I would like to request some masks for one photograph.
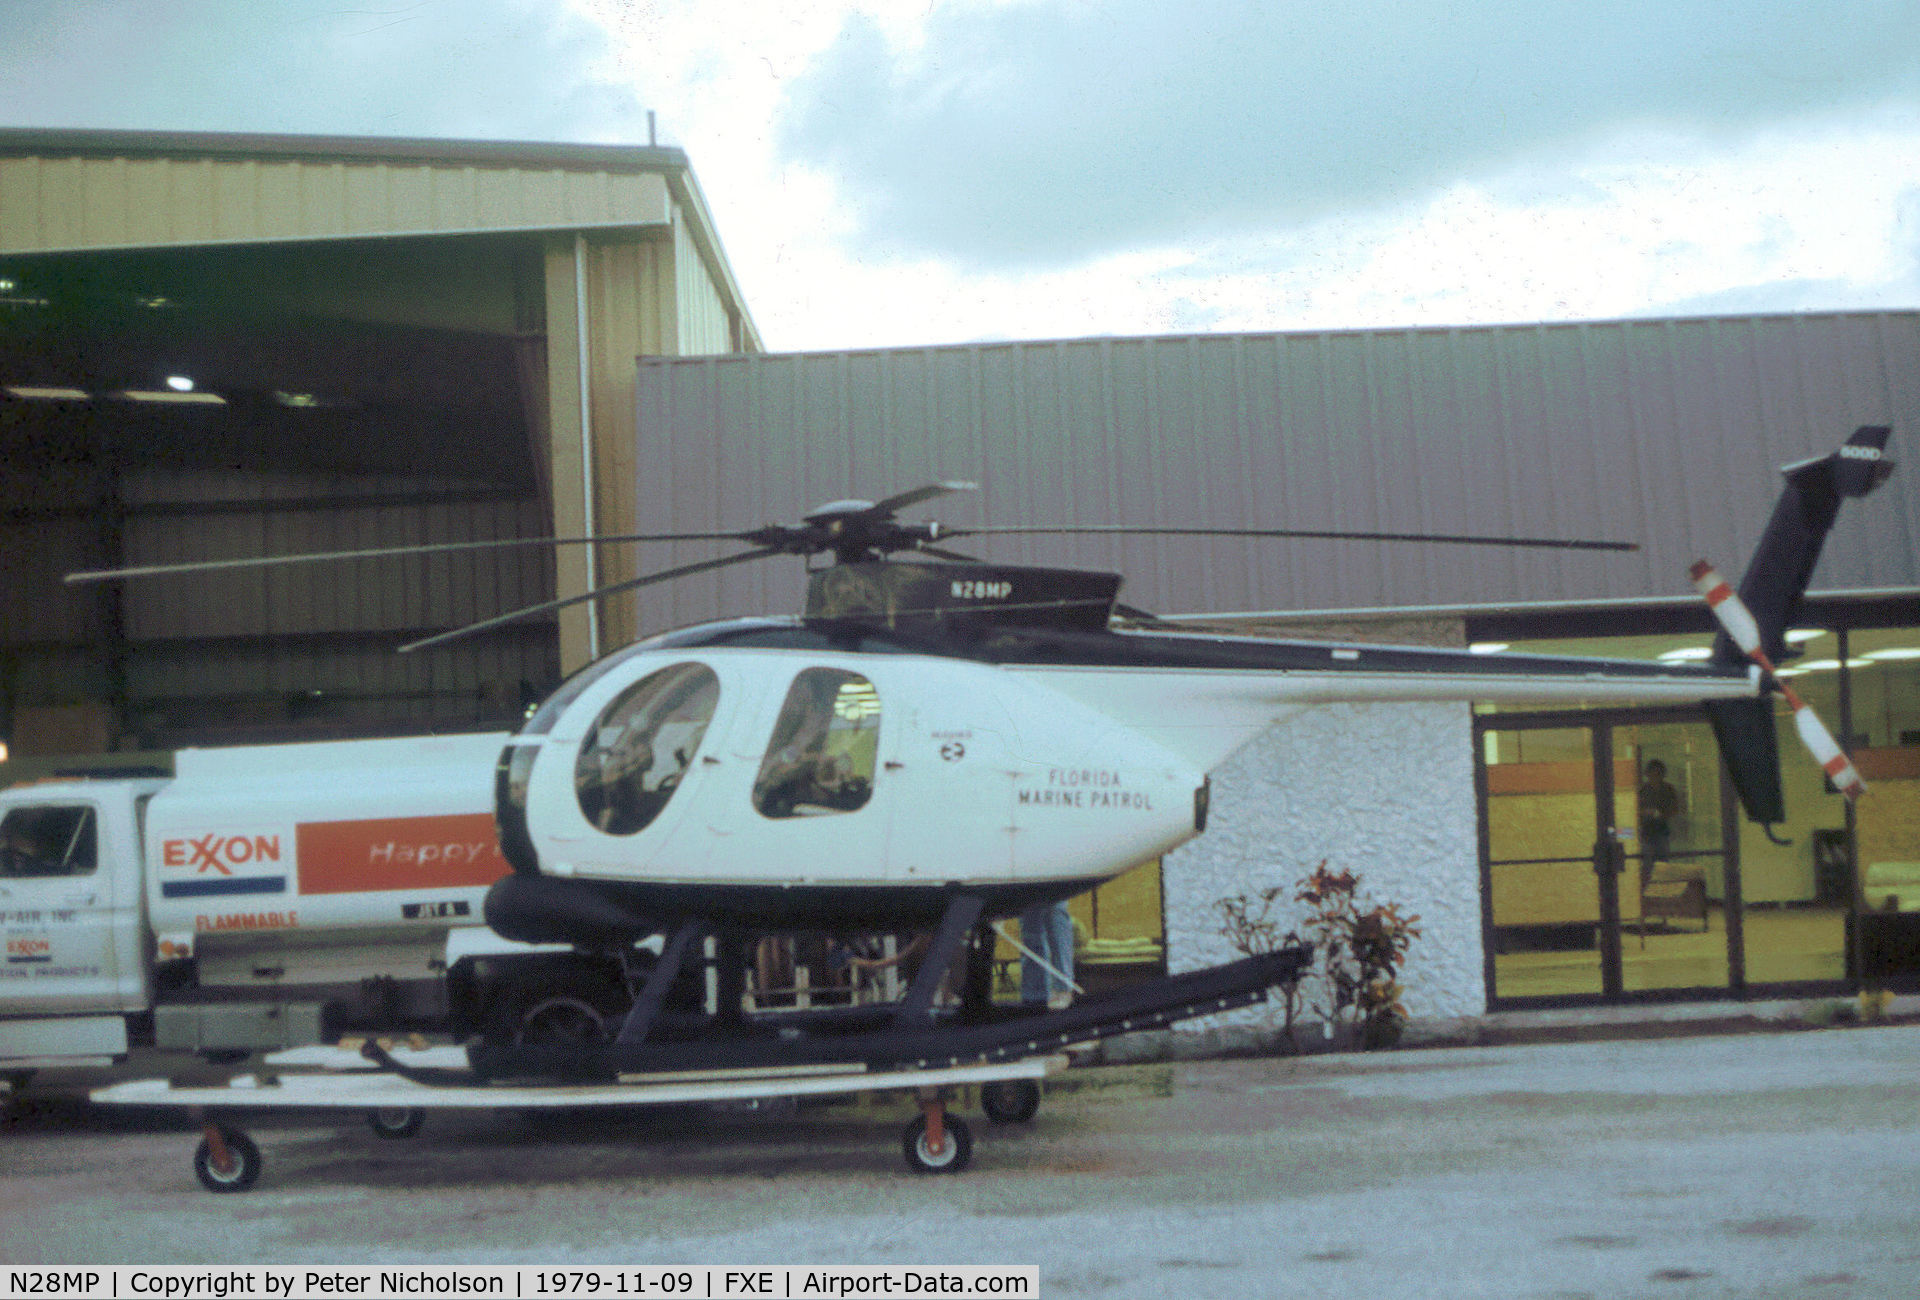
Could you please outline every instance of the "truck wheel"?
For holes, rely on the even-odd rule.
[[[958,1117],[948,1113],[943,1122],[945,1141],[941,1151],[935,1153],[928,1148],[927,1118],[923,1114],[910,1122],[903,1133],[903,1154],[910,1169],[918,1173],[931,1174],[957,1173],[970,1163],[972,1143],[969,1130]]]
[[[425,1110],[421,1108],[397,1107],[384,1107],[370,1110],[367,1115],[368,1124],[373,1133],[380,1138],[396,1140],[412,1137],[420,1131],[426,1119]]]
[[[221,1124],[218,1134],[225,1159],[216,1162],[212,1138],[203,1138],[196,1150],[193,1161],[196,1177],[206,1190],[216,1193],[227,1193],[243,1191],[252,1186],[262,1171],[263,1161],[258,1147],[245,1133]]]
[[[1036,1081],[1029,1079],[1011,1079],[989,1082],[981,1086],[980,1101],[983,1112],[990,1121],[1001,1124],[1025,1123],[1031,1120],[1037,1112],[1041,1101],[1041,1089]]]

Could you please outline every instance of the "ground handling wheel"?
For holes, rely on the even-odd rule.
[[[420,1131],[427,1117],[423,1108],[396,1107],[380,1107],[367,1112],[367,1121],[371,1130],[378,1138],[394,1140],[410,1138]]]
[[[980,1102],[983,1112],[990,1121],[1000,1124],[1026,1123],[1033,1119],[1040,1105],[1042,1093],[1038,1082],[1031,1079],[1006,1079],[986,1083],[980,1086]]]
[[[933,1151],[929,1133],[929,1117],[924,1114],[909,1123],[903,1133],[903,1154],[909,1168],[918,1173],[929,1174],[948,1174],[960,1172],[970,1163],[972,1144],[968,1128],[957,1116],[947,1115],[941,1124],[941,1147]]]
[[[210,1192],[225,1193],[244,1191],[254,1184],[262,1170],[263,1162],[258,1146],[241,1130],[224,1125],[209,1123],[194,1155],[194,1171],[200,1183]]]

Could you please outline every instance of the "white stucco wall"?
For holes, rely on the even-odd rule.
[[[1166,858],[1163,879],[1170,969],[1178,973],[1238,957],[1221,931],[1217,900],[1282,884],[1289,900],[1274,910],[1286,927],[1299,924],[1305,910],[1290,902],[1293,884],[1321,862],[1358,874],[1363,902],[1393,903],[1419,916],[1422,933],[1412,946],[1404,977],[1407,1010],[1414,1021],[1481,1015],[1486,1011],[1470,708],[1468,704],[1333,705],[1310,709],[1267,732],[1215,772],[1208,831]],[[1229,1027],[1259,1035],[1280,1025],[1278,1002],[1183,1024],[1175,1033],[1202,1036]]]

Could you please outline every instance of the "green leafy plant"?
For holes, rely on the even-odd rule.
[[[1350,871],[1332,872],[1325,861],[1294,885],[1292,901],[1308,908],[1303,925],[1306,940],[1313,944],[1321,998],[1310,1006],[1332,1034],[1343,1026],[1353,1027],[1365,1051],[1395,1046],[1407,1019],[1399,976],[1413,941],[1421,934],[1418,915],[1404,914],[1396,903],[1362,905],[1358,875]],[[1237,949],[1251,955],[1301,940],[1291,932],[1284,935],[1272,912],[1286,891],[1277,886],[1253,895],[1241,894],[1215,903],[1223,919],[1222,932]],[[1283,1030],[1288,1047],[1297,1048],[1296,1027],[1308,995],[1304,981],[1282,990]]]
[[[1280,922],[1272,917],[1273,908],[1286,890],[1276,885],[1255,895],[1242,894],[1216,901],[1215,908],[1222,916],[1221,932],[1238,951],[1249,956],[1264,954],[1301,942],[1296,934],[1282,931]],[[1289,1050],[1299,1049],[1295,1031],[1304,1000],[1302,981],[1295,980],[1279,986],[1283,1019],[1283,1041]]]

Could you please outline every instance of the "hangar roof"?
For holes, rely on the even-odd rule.
[[[739,319],[749,351],[761,345],[684,151],[671,147],[144,131],[0,129],[0,254],[35,254],[407,236],[671,228],[677,217]]]

